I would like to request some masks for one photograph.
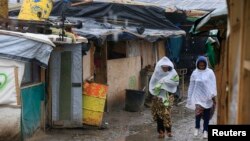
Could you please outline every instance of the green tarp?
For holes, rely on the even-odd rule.
[[[39,128],[41,119],[41,101],[44,101],[45,97],[45,85],[44,83],[40,83],[40,84],[35,85],[25,88],[21,89],[22,110],[21,121],[21,126],[22,134],[23,138],[26,138],[30,136]]]

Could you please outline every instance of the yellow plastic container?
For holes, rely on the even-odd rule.
[[[108,86],[101,84],[95,83],[91,83],[85,82],[84,85],[83,89],[83,93],[90,96],[102,98],[106,98],[106,94],[107,92]]]
[[[103,98],[101,98],[85,95],[83,95],[83,108],[90,110],[101,112],[105,111],[104,110],[105,100],[107,99]]]
[[[83,95],[83,122],[84,124],[96,126],[100,126],[102,122],[103,115],[105,103],[105,99],[104,98],[100,98],[86,95]]]
[[[18,19],[25,20],[33,20],[40,21],[48,18],[52,9],[53,4],[52,1],[53,0],[24,0],[19,14],[18,17]]]
[[[83,108],[82,106],[83,112],[83,124],[96,126],[100,126],[102,122],[103,115],[106,98],[107,88],[107,86],[105,85],[94,83],[86,83],[84,84],[83,97]]]
[[[98,127],[101,126],[102,121],[103,117],[103,112],[99,112],[90,110],[83,109],[83,115],[85,115],[83,118],[83,123],[87,125],[98,126]]]

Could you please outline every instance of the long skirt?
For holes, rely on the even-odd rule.
[[[174,96],[172,95],[169,96],[169,100],[170,104],[167,107],[163,104],[162,99],[159,98],[155,96],[153,97],[151,110],[154,121],[158,122],[157,123],[157,128],[158,132],[163,131],[164,133],[166,129],[167,132],[171,132],[172,125],[171,116],[171,112],[173,105],[174,100]]]

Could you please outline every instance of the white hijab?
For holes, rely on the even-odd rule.
[[[174,66],[172,62],[166,57],[164,57],[158,61],[156,65],[155,70],[150,80],[149,86],[149,90],[152,95],[156,95],[154,91],[155,86],[159,83],[163,84],[162,87],[163,90],[173,93],[175,93],[177,89],[177,87],[179,83],[179,78],[177,83],[177,81],[173,81],[173,78],[177,76],[178,78],[178,75],[174,68]],[[165,72],[163,71],[161,66],[162,66],[165,65],[172,67],[172,70],[170,71]]]
[[[198,104],[207,109],[212,107],[213,105],[213,103],[212,98],[217,95],[216,78],[214,72],[209,68],[208,67],[208,62],[206,57],[202,56],[201,56],[197,59],[196,64],[196,68],[193,72],[190,79],[190,82],[188,90],[188,97],[186,107],[194,110],[195,108],[195,104]],[[197,68],[198,62],[201,61],[205,61],[207,65],[205,70],[201,70]]]

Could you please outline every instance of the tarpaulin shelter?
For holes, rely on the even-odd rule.
[[[165,10],[159,7],[147,5],[140,5],[106,2],[93,2],[77,5],[69,3],[66,4],[60,1],[55,3],[51,15],[54,16],[58,16],[65,15],[69,21],[81,21],[83,26],[82,28],[72,30],[79,34],[89,39],[91,48],[89,52],[83,58],[84,67],[83,74],[84,80],[92,76],[95,77],[96,82],[109,85],[109,90],[107,98],[107,110],[112,110],[115,108],[122,108],[125,99],[125,89],[129,88],[140,89],[139,83],[140,73],[141,69],[147,66],[153,67],[155,63],[160,58],[166,55],[165,41],[171,36],[185,36],[186,33],[168,20],[165,15]],[[125,71],[124,77],[120,77],[121,70]],[[118,82],[121,85],[117,85]]]
[[[35,34],[27,33],[14,32],[10,31],[0,30],[0,94],[0,99],[1,123],[0,121],[1,128],[0,137],[6,139],[19,140],[23,137],[29,136],[40,126],[41,110],[41,103],[44,99],[45,93],[45,86],[40,83],[35,86],[31,85],[24,87],[20,85],[25,79],[28,71],[29,77],[31,74],[30,69],[27,64],[36,63],[38,66],[47,67],[49,58],[53,48],[54,44],[49,40],[47,36]],[[6,134],[9,135],[7,139]]]
[[[196,21],[195,22],[191,30],[191,32],[195,34],[198,33],[207,31],[215,29],[224,30],[227,28],[227,13],[228,15],[227,7],[224,6],[223,8],[219,9],[217,9],[213,11],[202,17]]]
[[[81,20],[83,23],[83,28],[75,30],[77,33],[86,37],[90,40],[103,40],[108,39],[112,40],[114,38],[106,38],[110,35],[118,35],[118,40],[122,40],[124,38],[131,38],[135,39],[137,38],[141,39],[145,39],[151,42],[166,38],[172,35],[185,35],[185,32],[177,27],[166,19],[164,9],[158,7],[152,6],[130,5],[113,3],[109,3],[95,2],[77,6],[71,6],[71,4],[66,4],[62,2],[56,2],[52,11],[51,16],[61,16],[62,12],[65,11],[64,14],[67,17],[73,17],[77,20]]]
[[[1,35],[0,42],[0,54],[1,58],[5,58],[22,61],[35,61],[45,67],[48,65],[48,61],[53,48],[51,46],[55,46],[49,39],[47,36],[43,35],[28,33],[23,33],[15,32],[0,30],[0,37]]]

